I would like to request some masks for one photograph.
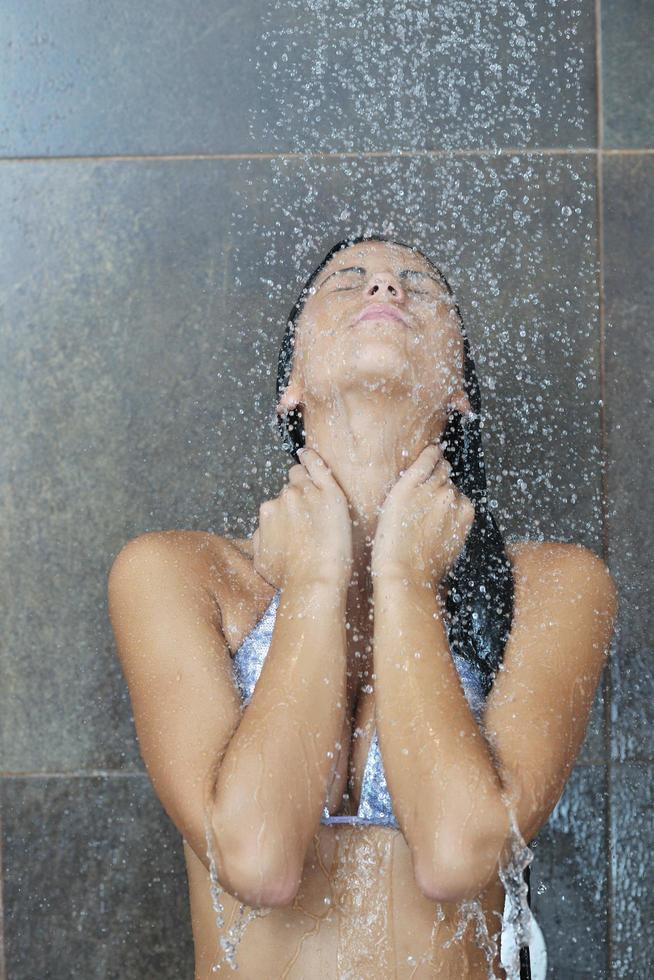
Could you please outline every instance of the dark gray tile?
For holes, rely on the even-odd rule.
[[[652,858],[654,847],[654,766],[634,763],[612,766],[612,838],[611,843],[612,863],[613,943],[614,977],[645,977],[649,975],[654,959],[654,938],[652,932],[654,917],[654,874]]]
[[[142,980],[145,976],[192,980],[194,958],[187,885],[181,837],[162,809],[145,776],[99,778],[5,778],[1,779],[6,958],[8,975],[14,980],[31,980],[35,977],[64,980],[74,977],[101,977],[110,980]]]
[[[532,910],[543,932],[547,949],[548,977],[575,980],[602,980],[609,977],[607,966],[607,891],[605,845],[605,765],[575,767],[561,797],[549,819],[531,846],[534,854],[531,870]]]
[[[605,733],[605,691],[606,675],[609,671],[607,667],[599,682],[591,710],[585,737],[578,754],[577,761],[584,764],[601,763],[605,761],[606,754]]]
[[[606,332],[606,370],[608,449],[608,475],[610,566],[621,592],[615,655],[612,661],[613,756],[619,760],[654,758],[654,673],[652,584],[654,569],[654,510],[650,493],[654,439],[652,432],[652,379],[654,372],[654,286],[651,273],[654,230],[654,157],[624,155],[607,157],[604,168]]]
[[[594,9],[592,0],[579,0],[577,4],[489,5],[481,1],[435,5],[422,0],[383,5],[312,3],[288,0],[272,5],[259,0],[209,6],[198,1],[161,0],[155,8],[122,0],[108,0],[100,9],[79,0],[64,0],[55,7],[42,0],[28,5],[12,0],[3,20],[0,71],[11,78],[11,94],[0,117],[0,153],[11,156],[211,153],[300,150],[357,151],[516,146],[593,146],[595,139]]]
[[[619,0],[601,0],[604,133],[604,146],[615,148],[641,148],[654,146],[654,105],[651,94],[654,86],[654,7],[649,0],[632,0],[627,4]]]
[[[354,230],[349,195],[356,194],[356,231],[382,231],[421,245],[443,269],[455,291],[470,337],[482,390],[489,489],[500,524],[508,536],[577,540],[598,552],[601,548],[598,299],[597,292],[594,164],[590,158],[514,157],[429,160],[314,162],[295,167],[282,161],[271,163],[272,183],[261,184],[262,212],[252,231],[265,231],[268,244],[266,259],[271,298],[287,287],[288,268],[301,270],[296,289],[330,245]],[[251,269],[251,243],[242,232],[238,259]],[[260,183],[261,166],[247,165],[254,186]],[[236,222],[242,229],[253,218],[240,210]],[[287,225],[289,210],[296,226]]]
[[[599,549],[600,529],[593,159],[517,156],[450,159],[289,160],[5,164],[0,192],[7,248],[0,291],[6,326],[0,337],[8,441],[4,451],[5,557],[0,573],[4,633],[0,702],[2,766],[7,771],[142,767],[106,610],[106,574],[122,543],[149,529],[183,527],[240,535],[254,531],[260,501],[278,493],[289,465],[272,424],[277,350],[288,313],[303,281],[334,241],[360,230],[382,231],[420,245],[441,265],[457,295],[475,355],[482,392],[489,487],[497,518],[507,537],[557,538]],[[590,759],[601,750],[601,720],[588,732]]]

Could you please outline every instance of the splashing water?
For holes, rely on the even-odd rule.
[[[350,235],[377,233],[415,243],[443,265],[475,342],[489,429],[489,493],[499,495],[490,505],[509,514],[526,537],[566,536],[591,543],[588,528],[600,524],[602,499],[594,477],[600,462],[594,439],[595,408],[586,391],[595,376],[595,207],[593,158],[584,155],[530,154],[544,132],[572,145],[587,123],[582,5],[494,0],[474,5],[465,0],[402,0],[361,4],[351,0],[284,0],[266,5],[257,57],[259,100],[250,110],[250,139],[276,156],[241,161],[235,168],[238,206],[232,214],[228,264],[236,290],[265,297],[265,310],[255,326],[249,304],[239,304],[237,337],[256,351],[252,374],[270,396],[271,341],[276,344],[296,290],[332,243]],[[511,861],[499,872],[509,903],[506,923],[515,931],[516,946],[506,970],[510,979],[519,977],[518,947],[528,943],[532,918],[523,873],[532,858],[511,809]],[[339,935],[339,977],[352,970],[362,929],[379,935],[378,956],[387,958],[385,909],[364,923],[352,907],[351,921]],[[498,946],[478,900],[461,902],[455,934],[443,947],[459,942],[472,922],[491,977]],[[225,964],[236,970],[236,949],[250,920],[271,911],[240,905],[237,921],[220,942]],[[206,827],[212,906],[221,931],[224,919],[210,830]],[[383,869],[374,865],[374,847],[358,869],[361,886],[370,888]],[[510,443],[497,405],[514,417],[523,434],[517,445]],[[561,383],[561,371],[569,392],[566,404],[547,398]],[[502,364],[511,364],[512,388],[503,390]],[[266,406],[261,413],[277,444],[276,426]],[[432,936],[433,946],[444,914],[437,905]],[[252,257],[265,242],[262,265],[253,268]],[[577,491],[581,481],[586,505],[579,513]],[[578,447],[561,460],[560,446]],[[415,958],[416,971],[433,954]]]
[[[273,909],[264,907],[252,908],[241,902],[238,910],[236,922],[230,927],[226,936],[220,938],[220,945],[223,956],[222,960],[212,966],[212,973],[220,971],[224,963],[234,970],[238,970],[238,965],[236,961],[236,951],[249,922],[256,918],[268,915]],[[225,925],[224,910],[220,897],[223,890],[218,880],[212,831],[209,816],[205,812],[205,837],[207,848],[207,854],[210,864],[210,892],[216,925],[219,931],[223,930]]]
[[[251,142],[278,152],[420,152],[431,149],[452,150],[475,147],[494,149],[531,145],[537,140],[539,124],[564,143],[584,127],[588,111],[584,97],[584,47],[580,37],[587,13],[576,4],[521,2],[514,0],[487,0],[483,4],[460,0],[374,0],[363,5],[355,0],[282,0],[268,5],[263,15],[261,42],[256,48],[260,99],[250,117]]]
[[[529,946],[533,916],[527,900],[528,888],[523,872],[533,859],[533,852],[526,844],[520,833],[513,810],[509,807],[511,835],[511,859],[505,866],[500,868],[500,875],[509,904],[509,910],[507,918],[502,925],[511,927],[515,936],[515,941],[509,961],[506,965],[508,980],[520,980],[519,947]]]

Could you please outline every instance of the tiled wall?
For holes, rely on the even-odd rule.
[[[0,110],[2,424],[2,685],[0,689],[3,943],[0,971],[12,980],[87,978],[192,978],[193,950],[180,838],[154,794],[139,755],[126,687],[116,658],[106,607],[106,573],[121,544],[147,529],[181,527],[249,534],[261,500],[277,491],[287,465],[267,424],[274,386],[271,365],[295,288],[331,244],[352,229],[344,206],[394,214],[405,241],[416,229],[387,189],[420,184],[420,228],[434,228],[432,255],[453,247],[459,268],[476,270],[460,287],[461,305],[479,326],[478,365],[488,420],[489,475],[507,533],[581,541],[608,559],[622,593],[618,633],[578,764],[554,813],[534,844],[533,906],[547,940],[552,978],[649,977],[654,961],[652,847],[653,697],[650,594],[653,549],[650,488],[654,198],[654,7],[645,0],[599,0],[528,8],[555,32],[556,44],[537,44],[528,66],[541,110],[518,144],[502,145],[503,132],[515,134],[515,93],[507,73],[482,113],[465,112],[474,84],[474,62],[452,61],[446,44],[426,48],[433,86],[428,117],[402,116],[402,135],[419,133],[404,156],[393,156],[393,135],[331,85],[327,108],[341,107],[342,145],[322,162],[317,190],[314,163],[291,152],[309,139],[301,75],[311,60],[299,61],[283,111],[256,77],[257,64],[272,67],[260,35],[293,28],[305,54],[331,23],[325,4],[161,2],[155,7],[114,0],[98,3],[6,4],[0,49],[4,94]],[[539,322],[557,329],[524,333],[515,298],[526,308],[537,293]],[[276,280],[291,279],[284,292],[263,285],[273,249]],[[440,103],[442,77],[456,88],[462,108]],[[554,82],[575,58],[575,92]],[[316,247],[296,264],[298,228]],[[561,232],[561,201],[580,206]],[[573,6],[579,33],[572,39],[565,19]],[[489,271],[501,279],[501,289],[488,292]]]

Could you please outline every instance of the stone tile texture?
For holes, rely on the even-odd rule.
[[[193,949],[181,837],[157,800],[140,756],[127,689],[117,658],[107,612],[106,577],[122,544],[148,529],[185,528],[243,537],[254,530],[260,502],[279,493],[288,466],[273,421],[277,349],[289,311],[306,277],[332,244],[347,234],[376,230],[418,245],[438,263],[452,285],[470,337],[481,385],[488,485],[505,537],[578,541],[608,559],[620,593],[620,620],[581,752],[560,801],[533,845],[533,906],[549,947],[549,976],[567,980],[650,976],[651,962],[653,700],[651,458],[653,163],[652,47],[654,8],[647,0],[485,4],[454,0],[376,5],[290,1],[211,5],[164,0],[155,7],[111,0],[102,5],[8,1],[0,25],[0,67],[6,91],[0,110],[0,204],[3,256],[0,266],[0,388],[2,394],[0,610],[4,641],[0,647],[0,831],[5,973],[10,978],[192,978]],[[597,118],[596,74],[601,74],[601,119]]]

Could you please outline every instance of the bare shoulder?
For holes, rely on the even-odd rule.
[[[147,532],[131,540],[123,547],[114,561],[109,577],[122,575],[121,569],[133,562],[137,576],[144,569],[161,569],[162,563],[174,567],[179,574],[178,581],[193,589],[209,613],[212,622],[221,632],[232,651],[236,650],[241,640],[260,617],[270,601],[275,589],[255,571],[252,561],[252,541],[248,538],[231,538],[204,531],[171,530]]]
[[[210,586],[216,573],[224,575],[237,570],[241,561],[251,555],[251,539],[231,539],[211,532],[174,529],[145,532],[130,540],[123,546],[114,560],[116,566],[119,557],[123,563],[127,561],[137,553],[151,556],[154,561],[159,557],[165,557],[177,563],[185,563],[188,568],[196,572]]]
[[[129,564],[136,559],[147,562],[165,561],[170,562],[187,571],[206,575],[208,569],[221,559],[222,543],[220,536],[205,532],[173,529],[145,532],[130,540],[121,548],[113,562],[111,572],[123,565]]]
[[[566,592],[603,604],[605,609],[614,615],[617,606],[618,592],[616,584],[605,561],[591,549],[581,544],[551,540],[545,541],[524,540],[506,543],[506,551],[511,561],[517,593],[543,594],[543,590],[550,592]]]

